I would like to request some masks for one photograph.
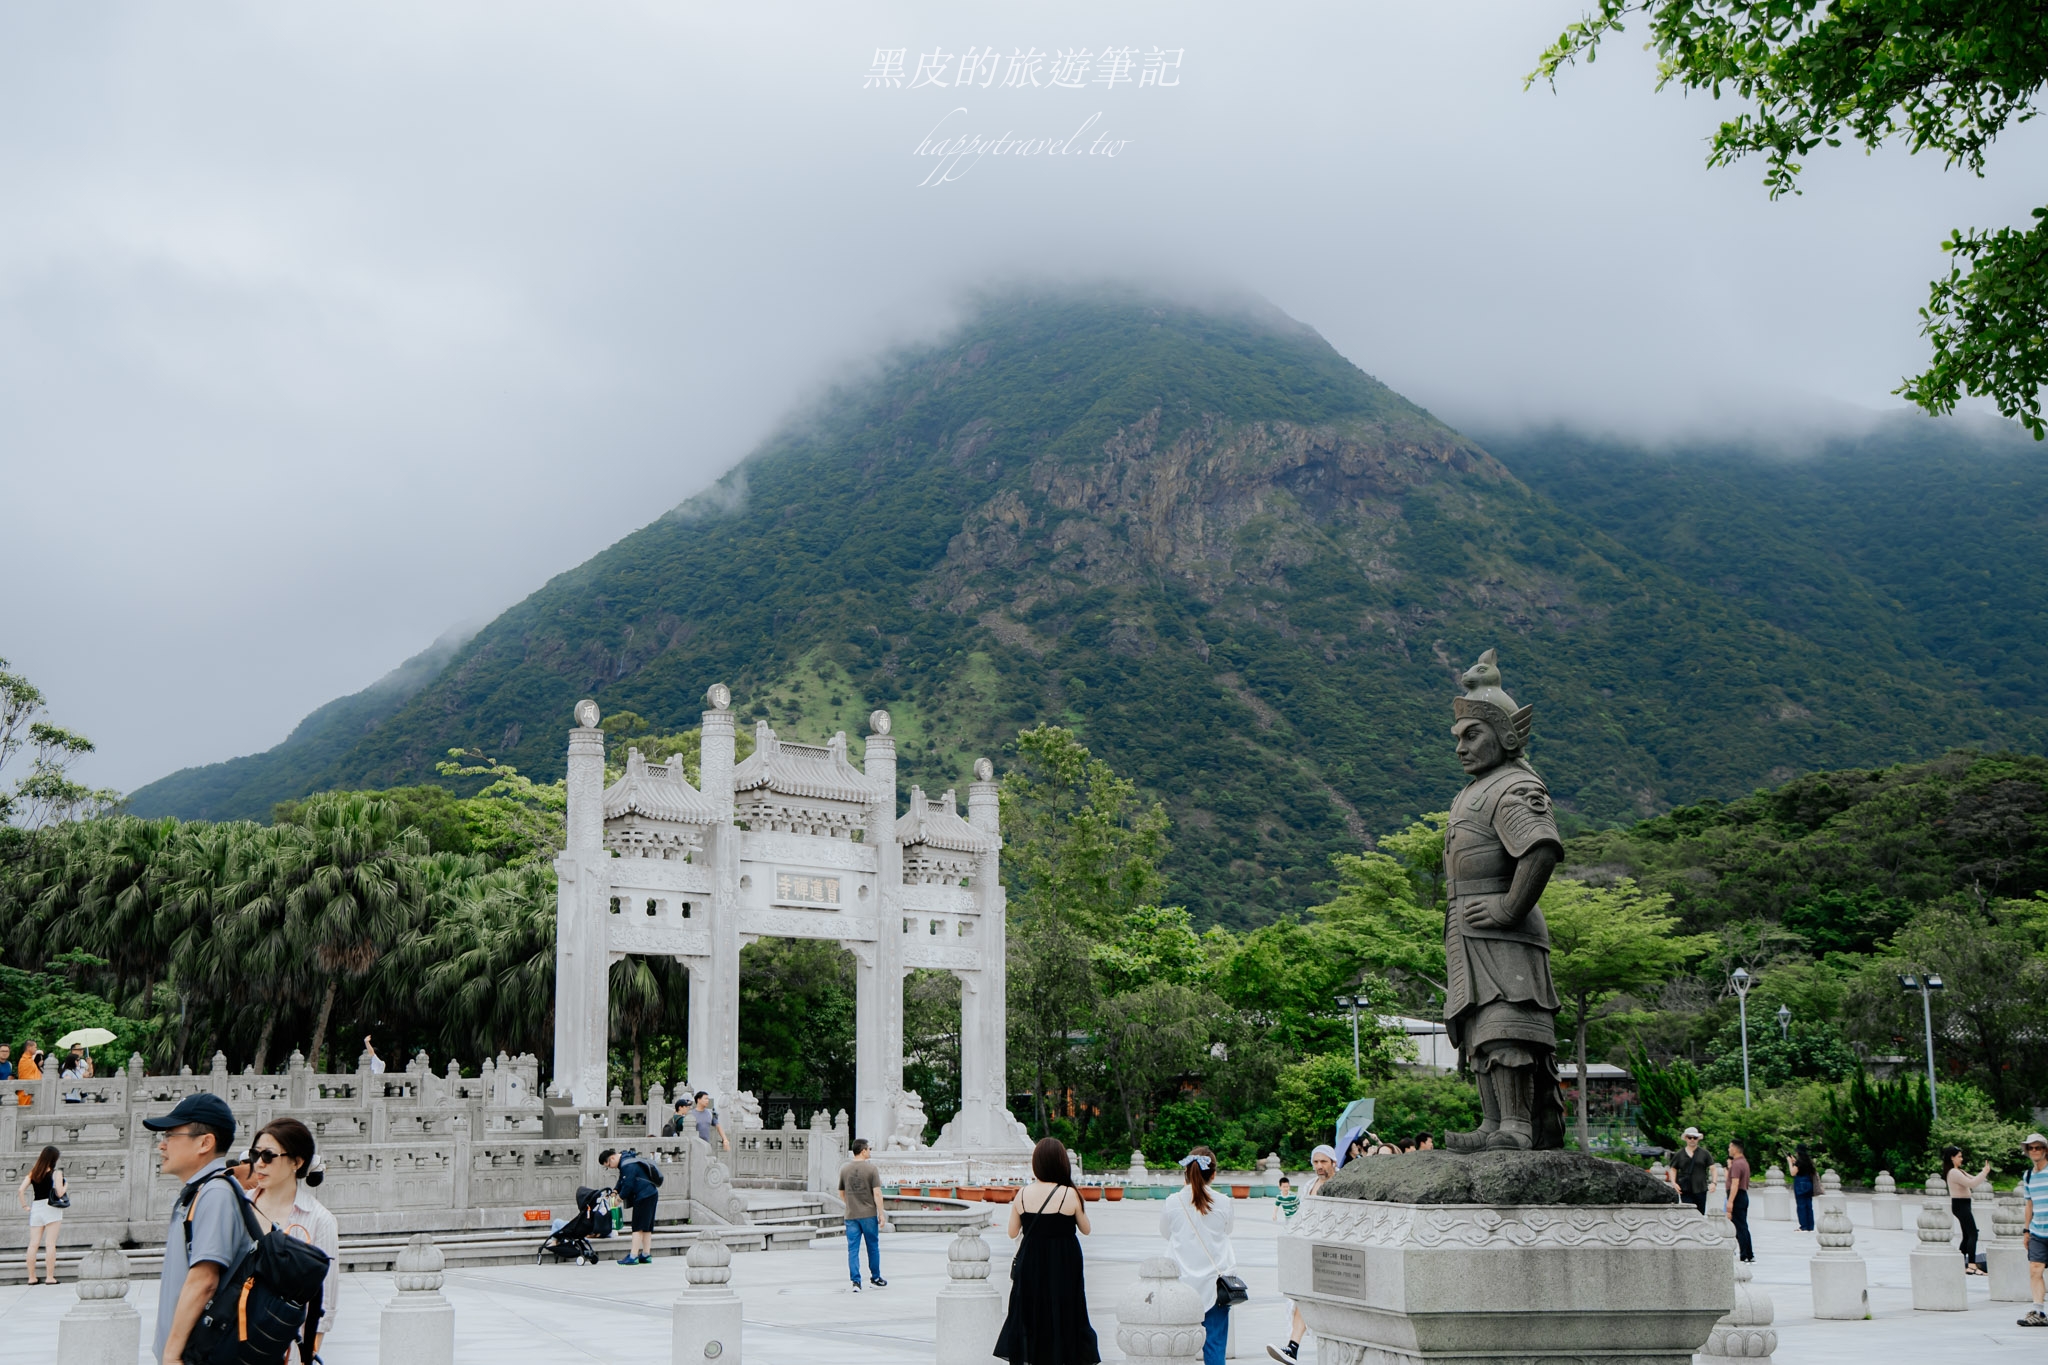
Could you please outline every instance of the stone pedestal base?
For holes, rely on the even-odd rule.
[[[1869,1317],[1866,1264],[1860,1256],[1852,1253],[1844,1256],[1817,1255],[1810,1260],[1810,1278],[1815,1317],[1824,1320],[1862,1320]]]
[[[1754,1200],[1757,1215],[1761,1220],[1788,1222],[1794,1219],[1794,1196],[1789,1187],[1777,1185],[1767,1187],[1757,1192]]]
[[[994,1285],[985,1281],[952,1283],[937,1295],[936,1365],[988,1365],[1006,1316],[1006,1304]]]
[[[1881,1194],[1873,1196],[1872,1207],[1873,1227],[1880,1229],[1901,1230],[1903,1226],[1900,1198],[1895,1194]]]
[[[1371,1173],[1305,1202],[1294,1228],[1278,1242],[1280,1292],[1296,1301],[1317,1339],[1322,1365],[1417,1365],[1431,1361],[1599,1360],[1603,1365],[1688,1365],[1735,1302],[1731,1242],[1720,1220],[1706,1220],[1639,1172],[1575,1152],[1426,1154],[1374,1158]],[[1559,1202],[1514,1204],[1496,1197],[1512,1188]],[[1403,1192],[1422,1202],[1342,1197],[1347,1189],[1367,1194]]]
[[[1928,1251],[1915,1251],[1909,1255],[1913,1309],[1921,1311],[1963,1311],[1967,1308],[1965,1274],[1959,1253],[1947,1245],[1941,1244]]]
[[[738,1296],[720,1286],[708,1292],[694,1288],[685,1290],[677,1298],[672,1311],[672,1365],[701,1365],[714,1360],[720,1365],[736,1365],[741,1360],[742,1322],[742,1304]]]
[[[1989,1296],[1991,1300],[1999,1302],[2027,1302],[2031,1300],[2030,1276],[2023,1242],[2009,1243],[1999,1240],[1991,1243],[1986,1250]]]
[[[454,1307],[439,1292],[400,1292],[380,1312],[378,1358],[380,1365],[450,1365],[454,1357]]]
[[[141,1323],[138,1310],[124,1298],[89,1302],[81,1302],[58,1322],[57,1365],[134,1365],[140,1349]]]

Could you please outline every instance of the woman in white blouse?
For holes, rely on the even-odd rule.
[[[250,1152],[255,1165],[255,1208],[270,1224],[320,1248],[328,1254],[328,1268],[314,1343],[315,1353],[335,1320],[340,1273],[338,1227],[335,1217],[308,1190],[322,1182],[323,1170],[310,1129],[296,1119],[281,1117],[258,1131]]]
[[[1181,1161],[1185,1185],[1164,1203],[1159,1230],[1168,1243],[1168,1254],[1179,1266],[1181,1281],[1195,1291],[1205,1305],[1203,1365],[1224,1365],[1227,1342],[1229,1304],[1220,1301],[1218,1279],[1232,1273],[1237,1265],[1231,1238],[1235,1217],[1230,1198],[1213,1195],[1209,1186],[1217,1170],[1214,1152],[1200,1145]]]

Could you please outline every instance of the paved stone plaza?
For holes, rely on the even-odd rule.
[[[1871,1230],[1868,1201],[1851,1198],[1850,1209],[1871,1277],[1871,1322],[1815,1322],[1805,1275],[1813,1239],[1786,1223],[1757,1223],[1758,1283],[1775,1304],[1781,1365],[1924,1365],[1967,1361],[1971,1365],[2036,1365],[2048,1352],[2048,1332],[2017,1328],[2020,1305],[1990,1303],[1985,1279],[1969,1280],[1969,1310],[1955,1315],[1913,1312],[1907,1263],[1913,1232]],[[761,1365],[829,1360],[850,1365],[932,1360],[936,1296],[946,1282],[946,1234],[895,1234],[883,1239],[888,1289],[853,1295],[846,1288],[843,1242],[820,1241],[804,1251],[734,1256],[733,1285],[744,1301],[746,1358]],[[669,1255],[644,1268],[523,1265],[449,1271],[444,1291],[457,1312],[456,1361],[476,1365],[535,1360],[649,1365],[670,1360],[670,1305],[684,1282],[684,1261]],[[1158,1254],[1156,1204],[1091,1205],[1097,1232],[1085,1241],[1090,1304],[1105,1361],[1121,1359],[1114,1342],[1114,1305],[1145,1257]],[[1237,1237],[1241,1272],[1254,1296],[1237,1314],[1239,1359],[1263,1359],[1262,1343],[1284,1331],[1286,1305],[1277,1296],[1275,1244],[1279,1232],[1267,1200],[1242,1205]],[[16,1283],[0,1289],[0,1365],[45,1365],[55,1359],[58,1318],[77,1300],[70,1286],[27,1288]],[[352,1274],[345,1277],[343,1319],[322,1353],[329,1365],[377,1365],[377,1307],[394,1293],[390,1275]],[[147,1323],[154,1320],[156,1284],[140,1280],[130,1294]],[[988,1237],[1000,1267],[1011,1245],[996,1230]]]

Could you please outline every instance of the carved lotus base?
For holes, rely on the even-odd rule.
[[[1683,1205],[1420,1205],[1318,1197],[1305,1200],[1295,1228],[1279,1240],[1280,1291],[1295,1300],[1316,1337],[1321,1365],[1419,1365],[1424,1362],[1514,1365],[1688,1365],[1735,1303],[1731,1242],[1722,1225]]]

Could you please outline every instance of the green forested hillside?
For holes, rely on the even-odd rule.
[[[557,578],[476,635],[433,682],[336,758],[288,765],[296,789],[243,802],[256,815],[280,794],[428,780],[448,747],[472,745],[544,779],[559,774],[570,707],[582,695],[666,730],[689,726],[711,681],[731,683],[741,709],[799,738],[850,730],[877,704],[895,712],[904,784],[949,785],[1035,720],[1072,725],[1096,753],[1166,802],[1175,824],[1168,893],[1203,919],[1252,924],[1313,902],[1330,858],[1445,802],[1460,778],[1445,737],[1455,674],[1484,648],[1498,646],[1510,691],[1537,708],[1536,758],[1577,827],[1634,819],[1705,797],[1734,797],[1789,773],[1927,757],[1963,743],[2038,747],[2043,713],[1985,682],[2024,654],[1981,643],[1995,613],[1899,612],[1892,584],[1941,571],[1939,549],[1853,562],[1821,544],[1811,552],[1837,576],[1800,593],[1800,554],[1730,568],[1753,544],[1708,534],[1691,556],[1642,534],[1626,506],[1576,493],[1569,460],[1522,448],[1506,464],[1348,364],[1314,333],[1272,313],[1201,310],[1145,298],[1002,297],[944,343],[893,358],[872,381],[835,394],[766,443],[713,490]],[[1794,525],[1761,493],[1739,504],[1774,550],[1829,527]],[[1688,486],[1693,466],[1644,466],[1655,478]],[[1710,514],[1717,491],[1680,494]],[[2006,510],[1996,525],[2040,535]]]

